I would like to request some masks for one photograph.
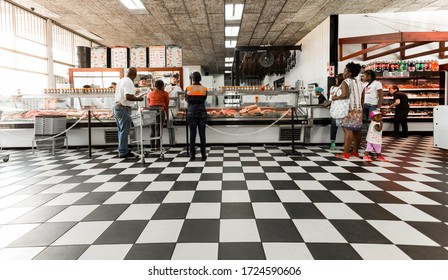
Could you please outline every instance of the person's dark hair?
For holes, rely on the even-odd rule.
[[[192,81],[195,83],[199,83],[201,80],[201,74],[198,72],[194,72],[193,74],[192,72],[191,78],[192,76]]]
[[[364,75],[370,76],[371,78],[367,86],[369,86],[372,82],[376,80],[376,75],[374,71],[372,70],[366,70],[364,73]]]
[[[165,84],[164,83],[162,80],[158,80],[155,82],[155,86],[157,90],[162,90]]]
[[[390,87],[398,92],[399,91],[399,87],[395,85],[392,86]]]
[[[361,69],[361,65],[353,62],[351,62],[346,65],[347,70],[351,73],[351,77],[354,78],[359,74]]]
[[[128,70],[127,77],[131,78],[132,80],[136,78],[135,77],[137,76],[137,69],[134,67],[130,67]]]
[[[116,82],[112,82],[111,85],[115,85],[116,87],[117,83]]]
[[[342,81],[344,80],[343,75],[341,72],[340,74],[338,74],[335,78],[336,81],[338,85],[341,85]]]

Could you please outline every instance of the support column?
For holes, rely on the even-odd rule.
[[[56,86],[54,72],[53,48],[52,35],[52,27],[53,25],[51,20],[47,19],[46,23],[46,27],[47,51],[47,59],[48,57],[47,64],[48,85],[48,88],[55,88]]]

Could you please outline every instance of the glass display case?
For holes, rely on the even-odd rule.
[[[112,82],[118,83],[119,80],[124,76],[124,72],[123,68],[69,68],[69,78],[70,88],[83,88],[86,84],[92,88],[108,88]]]
[[[136,84],[141,78],[142,77],[146,77],[148,82],[148,86],[152,88],[153,87],[156,80],[161,80],[166,84],[172,83],[170,79],[176,74],[179,75],[179,79],[180,87],[183,88],[183,71],[182,67],[173,67],[171,68],[137,68],[137,77],[135,80]]]

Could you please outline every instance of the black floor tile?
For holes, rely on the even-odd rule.
[[[314,177],[307,173],[287,173],[291,178],[293,180],[306,180],[311,181],[315,180]]]
[[[277,194],[274,190],[249,190],[249,194],[250,196],[251,202],[280,202],[280,199]]]
[[[221,260],[265,260],[266,258],[262,245],[262,243],[255,242],[251,243],[246,243],[241,242],[241,243],[219,243],[218,259]]]
[[[361,256],[356,252],[350,244],[338,243],[306,243],[307,247],[315,260],[362,260]]]
[[[176,181],[180,175],[181,174],[161,174],[153,181],[167,181],[169,182]]]
[[[448,193],[429,192],[428,192],[417,192],[420,194],[441,204],[444,205],[448,205]],[[448,184],[447,185],[448,187]]]
[[[341,202],[341,200],[332,193],[330,191],[312,190],[303,190],[304,194],[313,202],[315,203],[320,202]]]
[[[162,203],[163,199],[164,200],[168,193],[168,191],[144,191],[139,195],[133,203],[136,204],[141,204],[158,203]]]
[[[202,173],[203,169],[203,167],[185,167],[182,172],[183,173]]]
[[[176,181],[171,189],[173,191],[191,190],[196,190],[198,183],[197,181]]]
[[[136,244],[132,246],[132,247],[124,259],[127,260],[170,260],[173,253],[175,247],[175,243],[158,243],[154,244]]]
[[[99,206],[93,211],[84,218],[83,221],[113,221],[117,219],[129,206],[129,204],[114,204],[110,205],[101,205]]]
[[[349,186],[349,185],[342,181],[319,181],[319,183],[329,190],[353,190],[353,188]],[[337,175],[335,174],[334,174],[332,175]]]
[[[265,173],[283,173],[285,172],[283,168],[280,166],[266,166],[262,167],[262,168]]]
[[[350,173],[333,173],[334,176],[343,181],[347,181],[352,180],[360,181],[363,179],[358,176],[354,174]]]
[[[168,204],[161,204],[157,210],[154,214],[152,218],[152,220],[174,219],[185,219],[187,213],[190,205],[189,203],[170,203]]]
[[[447,204],[443,205],[412,205],[415,207],[421,210],[439,220],[443,222],[448,222],[448,209],[446,205]]]
[[[409,191],[408,189],[403,186],[396,183],[393,181],[397,181],[395,180],[391,181],[380,181],[370,182],[385,191]],[[382,175],[384,175],[383,173]]]
[[[243,168],[241,167],[223,167],[223,173],[243,173]]]
[[[127,174],[125,175],[117,175],[111,178],[108,182],[130,182],[138,175],[134,174]]]
[[[67,191],[67,193],[74,193],[87,192],[91,192],[102,185],[104,183],[82,183]]]
[[[275,190],[299,190],[299,188],[295,182],[293,181],[270,181],[271,184]],[[291,176],[291,174],[288,175]]]
[[[289,215],[291,219],[327,219],[313,203],[283,203],[285,209]]]
[[[25,214],[19,218],[13,221],[12,223],[16,224],[33,223],[43,223],[45,222],[66,208],[68,206],[41,206],[41,207],[34,209],[31,211]]]
[[[257,161],[242,161],[241,164],[243,167],[255,167],[260,166],[260,163]]]
[[[406,203],[395,196],[392,195],[387,192],[383,191],[360,191],[361,195],[362,194],[371,200],[376,203],[385,203],[402,204],[406,204]]]
[[[119,174],[127,169],[123,168],[112,168],[110,169],[106,169],[98,174],[99,175],[108,175],[112,174],[113,175]]]
[[[268,177],[263,173],[244,173],[244,176],[246,181],[251,180],[268,180]]]
[[[143,191],[151,184],[148,182],[129,182],[120,189],[120,191]]]
[[[222,203],[221,206],[221,219],[253,219],[255,218],[253,209],[251,203]]]
[[[259,219],[256,221],[260,237],[262,242],[303,242],[303,239],[299,233],[292,220],[288,219]]]
[[[305,167],[301,167],[308,173],[327,173],[327,172],[324,168],[317,166],[303,166]]]
[[[93,244],[97,245],[100,244],[134,244],[137,240],[148,223],[149,217],[147,222],[146,220],[140,221],[116,221],[111,224],[96,240]]]
[[[11,244],[8,245],[9,248],[16,247],[41,247],[50,245],[69,230],[77,223],[71,222],[61,222],[59,223],[45,223],[40,225]]]
[[[76,260],[87,250],[89,246],[87,245],[72,245],[70,246],[52,246],[48,247],[35,257],[34,260]]]
[[[428,222],[406,222],[410,225],[431,239],[436,242],[441,246],[446,247],[448,247],[448,225],[444,223]]]
[[[202,243],[213,242],[215,243],[219,242],[220,223],[219,219],[188,219],[184,221],[178,240],[178,242],[183,243]]]
[[[247,190],[247,183],[244,181],[223,181],[222,184],[222,190]]]
[[[139,174],[159,174],[166,168],[155,168],[151,167],[150,168],[146,168]]]
[[[349,243],[360,243],[383,244],[393,244],[379,232],[367,222],[363,220],[332,220],[330,221],[333,225]]]
[[[223,167],[223,162],[221,161],[217,162],[219,161],[207,161],[209,162],[205,162],[205,167]]]
[[[184,167],[188,164],[185,162],[172,162],[167,166],[170,167],[178,167],[176,168],[183,167]]]
[[[61,182],[61,184],[76,183],[83,183],[88,180],[92,178],[94,176],[89,175],[89,176],[82,175],[78,175],[69,178]]]
[[[442,247],[419,246],[403,245],[397,245],[401,250],[414,260],[448,260],[448,250]]]
[[[80,199],[71,205],[98,205],[103,203],[116,193],[114,192],[93,192],[84,196]]]
[[[347,206],[349,207],[365,220],[400,220],[400,219],[382,207],[376,204],[362,203],[348,203]]]
[[[216,202],[221,202],[222,198],[222,192],[220,191],[196,191],[193,198],[192,202],[194,203],[203,202],[209,202],[207,203]]]
[[[200,177],[200,181],[221,181],[223,176],[221,173],[202,173]]]

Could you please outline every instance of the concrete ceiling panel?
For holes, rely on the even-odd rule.
[[[265,7],[264,7],[259,20],[259,23],[273,23],[277,18],[284,5],[286,2],[286,0],[269,0],[268,2],[267,0]]]
[[[240,32],[253,32],[256,27],[258,21],[260,16],[260,14],[259,14],[248,13],[243,15],[241,23]]]
[[[244,9],[244,13],[260,13],[263,11],[266,0],[246,0]]]
[[[252,36],[252,39],[263,39],[266,35],[270,28],[271,24],[269,23],[264,23],[262,24],[258,24]]]

